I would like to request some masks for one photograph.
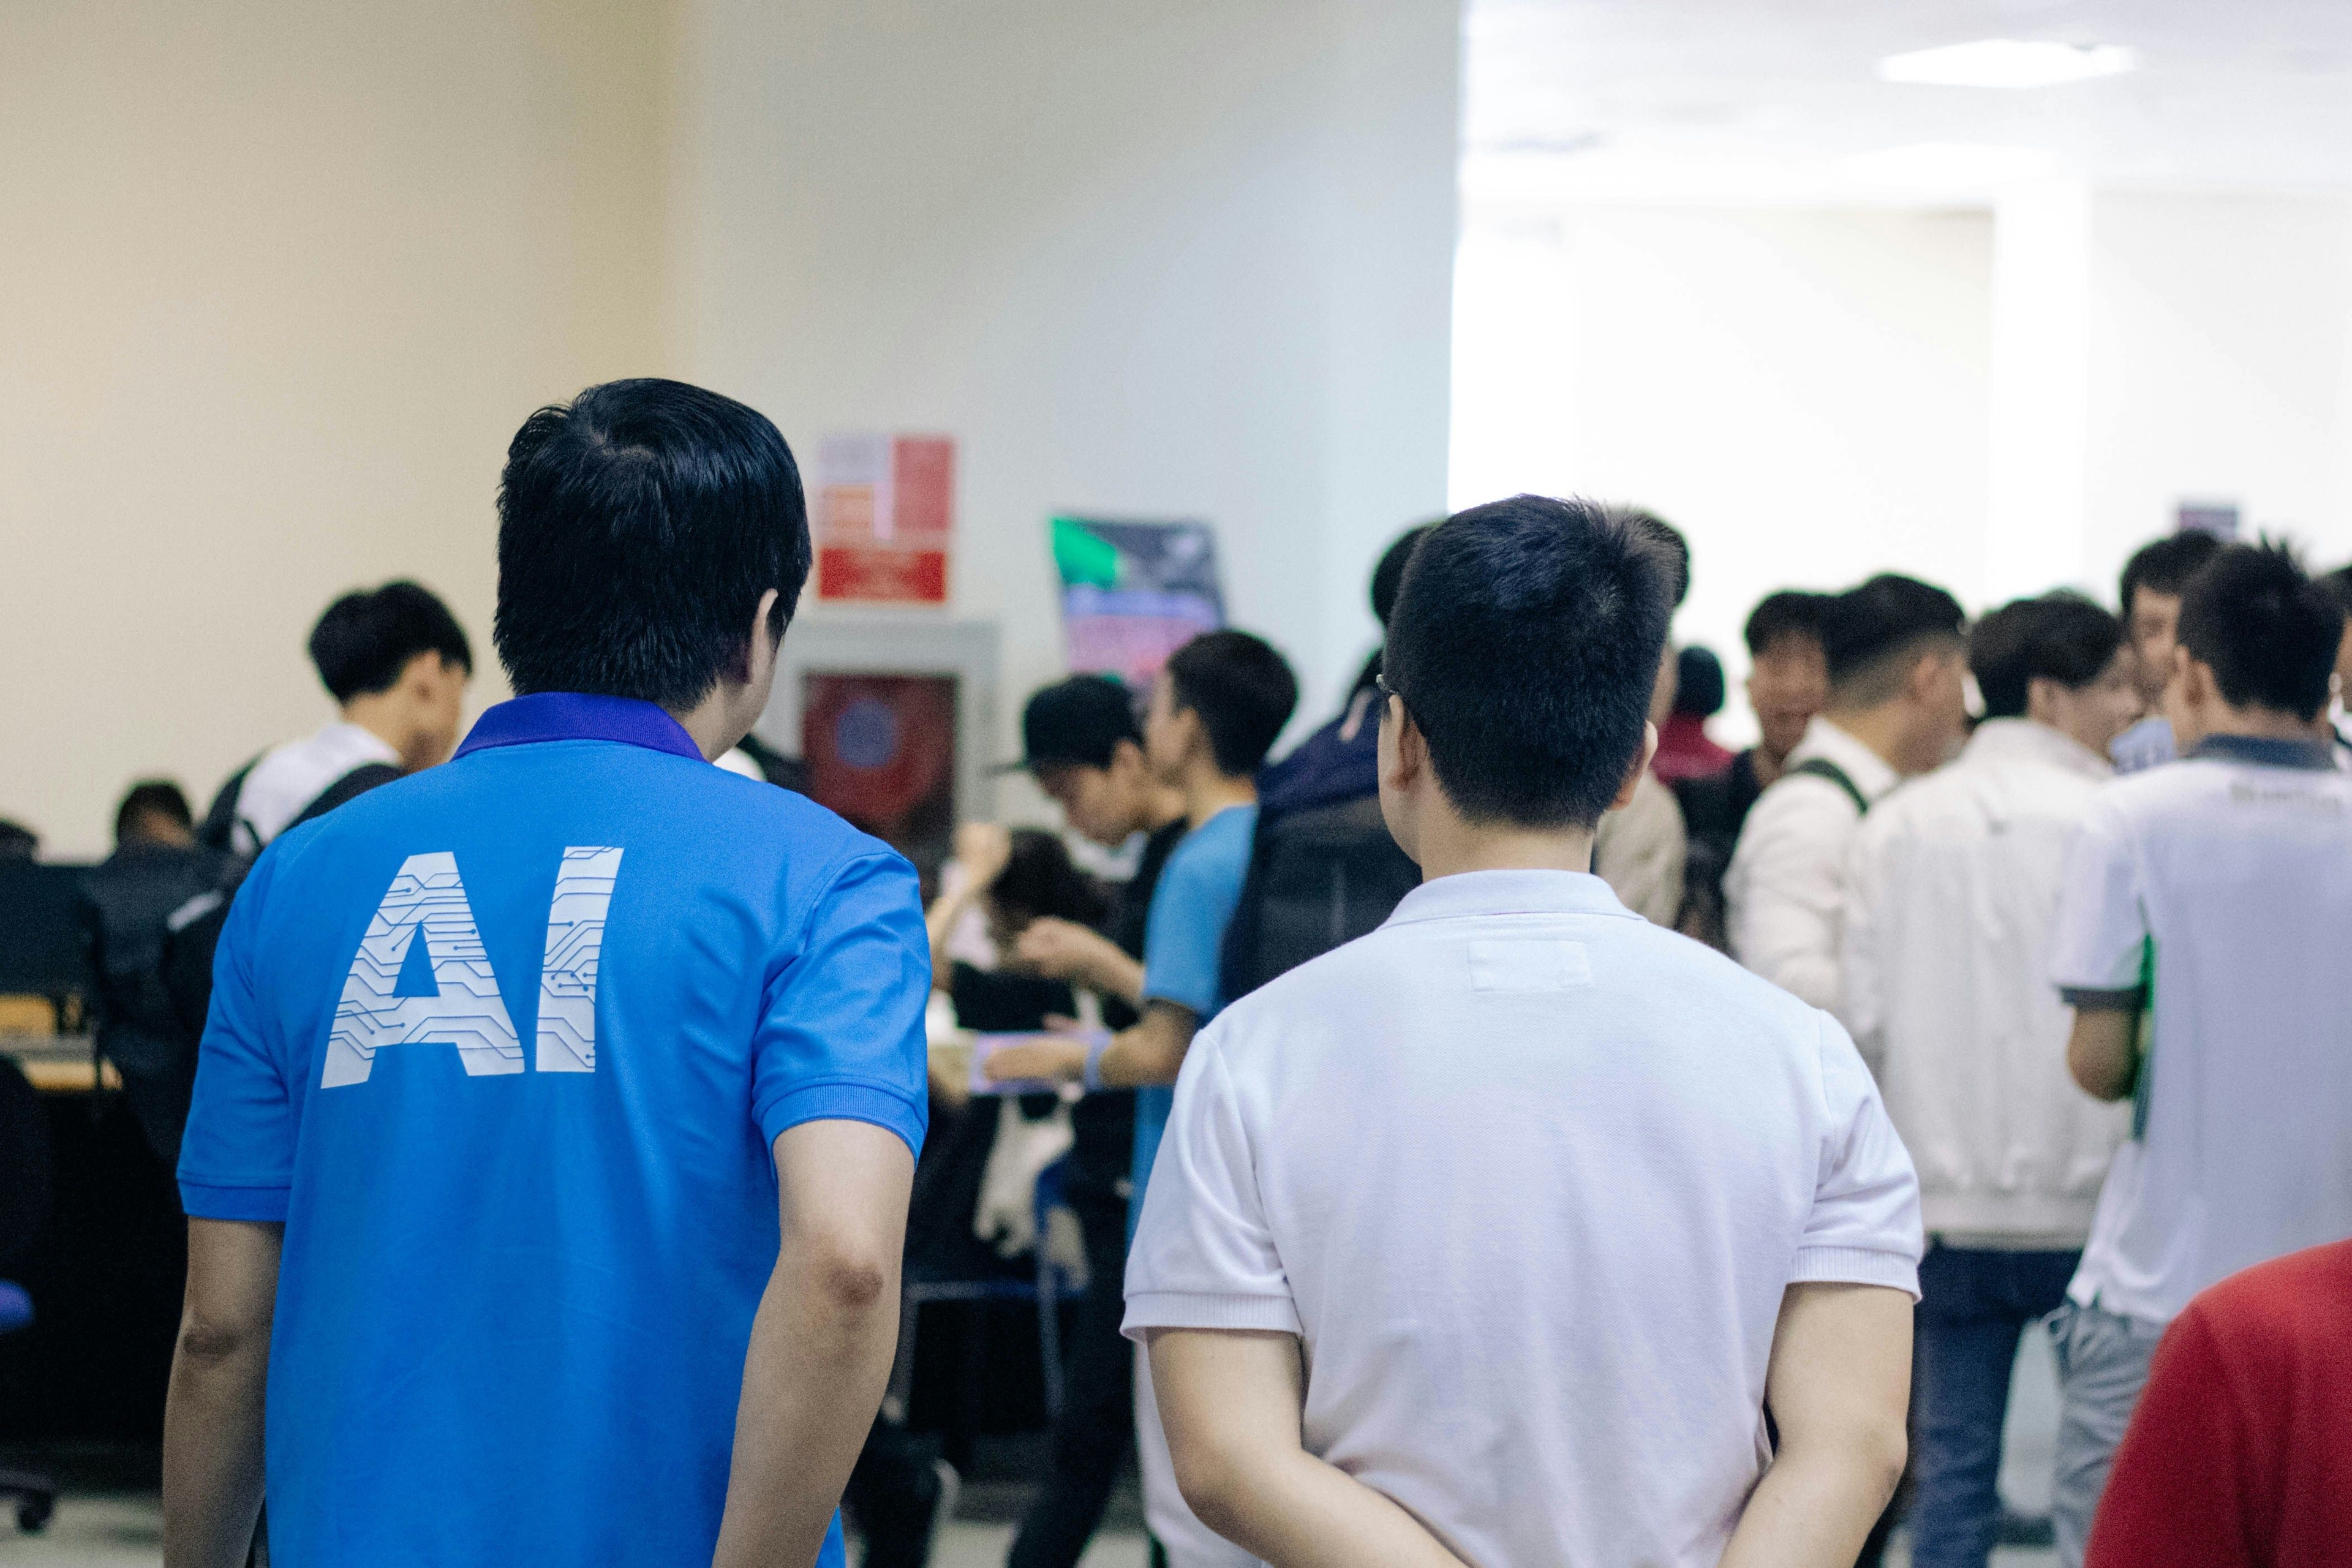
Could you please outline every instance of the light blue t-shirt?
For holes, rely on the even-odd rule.
[[[1221,959],[1224,934],[1238,904],[1249,865],[1258,812],[1255,804],[1224,808],[1189,834],[1170,855],[1155,888],[1147,918],[1143,992],[1146,1001],[1163,999],[1190,1008],[1203,1026],[1222,1009]],[[1173,1086],[1151,1085],[1136,1090],[1136,1120],[1129,1229],[1131,1236],[1173,1100]]]
[[[275,841],[240,889],[226,926],[179,1175],[189,1215],[285,1224],[266,1412],[270,1555],[286,1568],[541,1563],[708,1568],[720,1523],[748,1334],[780,1245],[772,1140],[813,1120],[867,1121],[919,1147],[925,1130],[929,952],[914,871],[898,854],[804,798],[712,767],[659,708],[615,699],[540,693],[491,709],[451,763],[380,788]],[[820,1563],[842,1562],[837,1521]]]
[[[2159,713],[2147,717],[2127,728],[2110,743],[2110,758],[2118,774],[2131,774],[2175,760],[2177,751],[2174,734],[2168,719]]]

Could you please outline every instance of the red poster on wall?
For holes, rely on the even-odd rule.
[[[831,437],[820,444],[817,496],[817,591],[820,600],[945,605],[948,595],[948,557],[952,529],[954,445],[950,437],[863,434]]]

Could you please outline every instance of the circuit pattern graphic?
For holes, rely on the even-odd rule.
[[[331,1030],[320,1087],[326,1089],[366,1082],[377,1050],[388,1046],[423,1042],[454,1044],[469,1076],[515,1074],[525,1070],[519,1037],[497,984],[452,852],[415,854],[405,858],[371,921],[349,972]],[[422,934],[438,994],[429,996],[396,996],[398,980],[411,944]]]
[[[574,847],[564,849],[550,910],[540,990],[534,1065],[539,1072],[593,1072],[595,1060],[595,1002],[600,955],[607,912],[623,855],[621,847]]]

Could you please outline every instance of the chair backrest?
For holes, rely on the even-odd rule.
[[[53,1175],[47,1106],[14,1060],[0,1055],[0,1268],[5,1268],[39,1239],[49,1221],[53,1200]]]
[[[20,1286],[11,1281],[0,1279],[0,1334],[5,1334],[28,1326],[33,1322],[35,1314],[29,1294]]]

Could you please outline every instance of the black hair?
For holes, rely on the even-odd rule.
[[[191,807],[181,787],[172,780],[152,779],[135,783],[121,802],[115,818],[115,836],[119,844],[133,823],[142,816],[162,816],[193,831],[194,820]]]
[[[1948,642],[1957,646],[1965,636],[1966,616],[1957,600],[1946,591],[1904,574],[1883,574],[1832,598],[1824,608],[1822,639],[1829,680],[1843,703],[1871,705],[1892,697],[1908,676],[1916,656],[1929,644]]]
[[[1768,595],[1754,607],[1744,626],[1743,637],[1751,658],[1760,657],[1784,637],[1801,636],[1818,644],[1822,639],[1823,618],[1831,595],[1811,591],[1781,590]]]
[[[2352,565],[2347,565],[2324,574],[2319,580],[2331,593],[2347,614],[2352,614]]]
[[[1548,828],[1592,826],[1613,801],[1640,753],[1671,614],[1675,563],[1666,543],[1628,513],[1590,501],[1523,495],[1461,511],[1429,534],[1414,555],[1390,630],[1388,679],[1425,739],[1438,782],[1453,805],[1469,819]]]
[[[2224,548],[2222,541],[2211,533],[2192,530],[2157,539],[2132,554],[2120,575],[2118,612],[2128,620],[2132,613],[2135,591],[2143,587],[2158,594],[2181,595],[2189,579]]]
[[[1979,621],[1969,635],[1969,662],[1984,700],[1987,718],[2019,718],[2028,712],[2031,680],[2048,678],[2074,689],[2092,684],[2108,666],[2126,641],[2126,628],[2119,618],[2080,594],[2060,591],[2004,605]]]
[[[412,581],[392,581],[374,590],[347,593],[328,607],[310,634],[307,649],[324,684],[339,703],[392,689],[416,656],[431,652],[472,673],[471,644],[451,613],[437,596]]]
[[[1377,619],[1384,628],[1391,619],[1406,568],[1415,547],[1435,522],[1418,525],[1406,531],[1384,552],[1375,569],[1370,586],[1370,605]]]
[[[1663,547],[1670,559],[1672,607],[1678,610],[1686,600],[1691,584],[1691,553],[1686,538],[1680,531],[1655,514],[1642,508],[1627,508],[1624,515]]]
[[[811,542],[801,478],[791,449],[770,420],[741,403],[687,384],[652,378],[610,382],[530,415],[511,442],[499,495],[499,583],[494,639],[517,693],[564,690],[636,698],[678,711],[693,707],[727,675],[745,669],[749,622],[763,593],[779,594],[767,633],[780,640],[811,569]]]
[[[1108,898],[1100,885],[1074,864],[1063,841],[1054,834],[1034,828],[1016,828],[1010,833],[1011,853],[1004,867],[989,887],[988,899],[1002,911],[1025,919],[1052,917],[1091,926],[1105,918]]]
[[[1720,711],[1726,701],[1726,679],[1722,665],[1712,650],[1701,645],[1689,645],[1677,653],[1677,675],[1673,713],[1705,719]]]
[[[2234,707],[2262,707],[2310,722],[2326,707],[2347,613],[2328,588],[2308,577],[2291,548],[2267,538],[2258,544],[2227,545],[2189,579],[2183,591],[2178,641],[2196,659],[2210,667],[2222,698]]]
[[[1297,687],[1295,676],[1280,654],[1262,639],[1244,632],[1226,628],[1198,636],[1170,658],[1164,671],[1171,685],[1172,708],[1199,714],[1219,771],[1229,777],[1249,775],[1258,767],[1297,707]]]
[[[14,820],[0,819],[0,861],[18,860],[30,861],[37,858],[40,842],[37,834]]]
[[[1376,566],[1370,590],[1371,607],[1384,631],[1389,623],[1406,567],[1418,542],[1435,522],[1414,526],[1391,543]],[[1382,670],[1382,651],[1376,647],[1361,669],[1350,691],[1360,693],[1374,687]]]

